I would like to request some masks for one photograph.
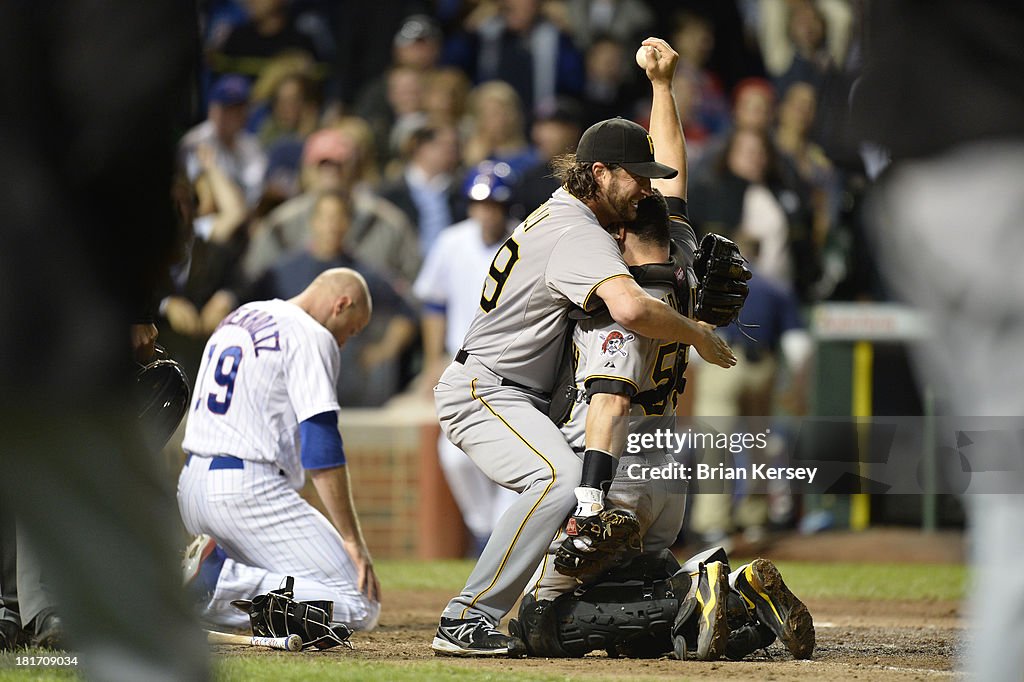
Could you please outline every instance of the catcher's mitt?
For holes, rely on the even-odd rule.
[[[753,274],[745,265],[745,260],[734,242],[719,235],[710,233],[704,236],[694,257],[693,267],[699,284],[695,313],[696,318],[716,326],[725,326],[736,320],[749,292],[747,282]]]
[[[589,517],[571,517],[566,526],[568,536],[557,549],[554,561],[555,568],[562,574],[574,577],[585,583],[597,578],[608,570],[642,552],[642,542],[639,523],[636,516],[630,511],[619,509],[607,509]]]
[[[293,597],[294,579],[288,575],[283,588],[257,596],[252,600],[235,600],[231,602],[233,606],[249,614],[253,635],[264,637],[285,637],[297,633],[302,639],[304,649],[312,647],[327,649],[340,645],[353,648],[349,640],[353,631],[343,623],[332,622],[334,603],[328,600],[298,602]]]

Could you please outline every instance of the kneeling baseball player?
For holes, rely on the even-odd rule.
[[[321,603],[341,641],[353,630],[373,629],[380,613],[380,588],[351,497],[348,471],[338,424],[337,375],[340,370],[340,348],[368,324],[373,306],[364,278],[352,269],[339,268],[323,272],[301,293],[292,299],[251,302],[228,315],[209,339],[189,411],[183,447],[189,457],[179,476],[177,498],[184,526],[197,537],[188,550],[182,567],[187,587],[202,603],[204,621],[225,628],[242,628],[250,625],[250,605],[242,603],[264,595],[257,605],[286,596]],[[308,473],[330,519],[303,499],[299,492]]]
[[[628,417],[644,419],[643,430],[671,428],[688,354],[687,346],[638,337],[600,313],[579,321],[572,333],[572,348],[556,386],[555,399],[570,397],[552,408],[552,416],[576,451],[586,451],[577,508],[538,569],[510,630],[530,656],[577,657],[599,648],[614,655],[657,656],[672,650],[679,659],[739,659],[779,638],[796,658],[810,658],[814,644],[813,624],[805,606],[788,590],[774,565],[760,558],[730,573],[727,555],[719,547],[700,553],[681,567],[668,550],[682,526],[685,497],[665,481],[632,479],[625,475],[632,466],[655,467],[672,462],[666,452],[623,455]],[[699,248],[685,216],[686,175],[682,172],[675,178],[651,183],[669,198],[657,196],[642,200],[637,220],[617,228],[615,236],[633,276],[649,292],[685,314],[719,326],[735,320],[742,305],[749,276],[733,244],[711,234]],[[665,162],[685,170],[685,145],[674,105],[651,109],[673,115],[651,120],[651,135]]]

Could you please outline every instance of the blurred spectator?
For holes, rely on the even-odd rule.
[[[784,69],[772,72],[777,92],[784,93],[793,82],[802,81],[810,83],[816,90],[820,88],[827,75],[838,70],[837,64],[842,64],[844,53],[835,58],[829,49],[828,25],[825,15],[813,0],[789,0],[787,5],[786,36],[789,46],[788,53],[792,55]],[[848,42],[848,32],[852,14],[846,1],[838,0],[830,4],[837,7],[845,7],[843,19],[846,35],[836,39],[844,51]],[[770,29],[773,25],[766,16],[764,26]],[[769,46],[775,37],[768,34]]]
[[[519,95],[524,110],[530,114],[549,103],[557,94],[580,95],[584,81],[583,60],[571,38],[540,13],[540,0],[500,0],[498,14],[489,17],[473,30],[454,37],[448,44],[448,61],[462,67],[478,83],[499,79],[509,83]]]
[[[618,116],[631,119],[637,111],[643,109],[642,102],[638,105],[632,91],[633,82],[629,69],[636,68],[633,58],[633,51],[609,36],[598,36],[592,41],[585,55],[585,65],[586,79],[584,84],[583,99],[585,116],[582,122],[584,129],[599,121]]]
[[[709,19],[701,15],[684,11],[677,17],[677,26],[672,36],[672,45],[680,56],[677,68],[677,77],[688,76],[696,86],[694,96],[698,103],[693,108],[693,120],[708,135],[718,134],[727,128],[729,123],[729,111],[722,84],[716,75],[707,68],[708,61],[714,46],[714,28]],[[688,147],[691,140],[690,131],[686,131]]]
[[[599,36],[609,36],[617,42],[628,46],[637,45],[648,36],[654,25],[654,16],[647,4],[641,0],[567,0],[565,13],[566,23],[562,28],[572,34],[577,46],[582,50],[587,50]]]
[[[335,65],[336,76],[340,82],[343,101],[347,109],[351,108],[370,83],[376,80],[395,64],[394,39],[410,16],[419,14],[436,15],[442,8],[430,0],[387,0],[387,2],[325,2],[330,18],[330,22],[338,47]]]
[[[759,77],[765,74],[755,30],[747,28],[759,24],[756,16],[759,0],[647,0],[654,10],[655,16],[667,18],[675,17],[681,10],[707,18],[714,31],[713,48],[707,64],[708,70],[718,76],[725,92],[731,92],[741,80],[750,77]]]
[[[302,71],[301,67],[292,67],[271,76],[266,69],[254,89],[254,93],[261,86],[270,93],[257,131],[267,155],[267,168],[263,185],[263,193],[256,208],[256,215],[263,216],[278,205],[299,192],[299,177],[302,147],[307,136],[317,128],[320,111],[320,93],[316,82]]]
[[[815,117],[817,103],[814,89],[809,83],[794,82],[784,94],[779,106],[778,122],[774,138],[777,147],[783,157],[809,187],[811,191],[810,197],[813,216],[813,230],[815,241],[819,248],[823,247],[831,228],[838,220],[839,204],[839,187],[837,174],[822,148],[809,138]]]
[[[688,164],[691,168],[698,169],[706,155],[707,146],[716,140],[700,119],[699,113],[702,103],[698,74],[684,69],[677,69],[673,79],[673,88],[677,98],[677,104],[680,121],[683,127],[687,145],[687,158]],[[641,123],[649,125],[649,121],[641,118]]]
[[[466,166],[473,166],[485,160],[504,161],[518,174],[535,162],[536,158],[525,139],[523,111],[520,98],[509,84],[501,81],[490,81],[477,86],[470,92],[470,113],[472,130],[463,147],[463,160]]]
[[[712,137],[698,153],[689,158],[692,172],[695,177],[705,176],[713,172],[711,167],[723,154],[730,135],[736,130],[752,130],[766,134],[770,132],[775,118],[775,92],[770,82],[762,78],[747,78],[738,83],[733,93],[732,123],[731,127]],[[682,111],[686,111],[684,102]]]
[[[465,210],[455,183],[455,174],[459,165],[459,141],[455,128],[425,126],[412,132],[406,145],[408,161],[401,175],[393,181],[384,184],[379,191],[380,196],[397,206],[418,229],[420,249],[424,252],[428,251],[442,229],[463,218]]]
[[[850,0],[761,0],[758,9],[758,36],[767,73],[774,78],[782,77],[793,65],[795,60],[809,58],[827,60],[838,66],[844,65],[851,40],[851,31],[854,15]]]
[[[378,163],[384,164],[392,155],[388,146],[392,129],[399,117],[423,109],[424,79],[437,66],[441,50],[441,33],[436,21],[428,15],[418,14],[407,18],[392,40],[391,67],[370,81],[357,96],[353,110],[354,114],[367,120],[372,128],[377,146]],[[415,94],[415,102],[410,102],[412,90],[419,90]]]
[[[273,144],[282,138],[303,139],[316,129],[319,117],[320,99],[316,84],[311,78],[300,72],[291,72],[281,76],[273,87],[269,103],[269,115],[259,127],[258,136],[265,149],[270,149]]]
[[[424,369],[419,382],[424,393],[431,391],[445,368],[460,348],[465,334],[477,310],[484,281],[494,255],[515,226],[508,214],[511,173],[506,164],[483,162],[468,174],[461,193],[468,202],[469,219],[445,228],[430,250],[414,286],[414,294],[423,303],[422,326]],[[438,443],[439,460],[450,488],[473,540],[474,551],[478,554],[486,542],[497,520],[514,497],[514,493],[495,484],[460,450],[442,434]]]
[[[264,179],[263,193],[254,211],[254,217],[263,217],[282,203],[300,193],[301,160],[304,138],[290,137],[279,138],[267,151],[267,168]]]
[[[424,96],[424,109],[430,124],[455,126],[460,132],[466,124],[467,106],[470,83],[466,75],[456,67],[441,67],[431,72],[427,77]]]
[[[810,288],[819,275],[818,253],[811,235],[809,208],[791,179],[787,178],[778,158],[778,153],[767,133],[750,129],[737,129],[729,137],[724,152],[716,162],[711,174],[699,177],[689,203],[690,217],[698,233],[716,232],[732,238],[738,235],[759,242],[758,256],[753,262],[763,274],[793,286],[803,299],[810,295]]]
[[[311,92],[315,95],[319,107],[322,88],[315,74],[315,64],[310,56],[300,53],[285,53],[269,60],[252,84],[249,99],[249,115],[247,123],[247,130],[258,133],[272,112],[271,107],[275,92],[282,80],[291,75],[300,75],[312,82]]]
[[[414,312],[395,290],[386,277],[350,253],[346,247],[348,234],[353,222],[353,208],[345,195],[337,191],[326,191],[316,198],[309,220],[307,245],[302,249],[287,255],[273,266],[244,297],[250,300],[275,298],[288,299],[298,294],[324,270],[340,267],[355,269],[366,279],[373,303],[373,315],[370,323],[359,336],[351,338],[341,351],[341,362],[345,368],[338,380],[338,399],[341,406],[360,407],[380,406],[399,391],[399,359],[402,352],[414,341],[416,334],[416,320]]]
[[[222,42],[211,44],[208,59],[211,69],[215,74],[238,73],[256,78],[273,58],[290,53],[301,53],[310,57],[317,63],[316,74],[322,80],[328,75],[328,67],[334,48],[333,39],[322,18],[308,13],[299,21],[290,13],[287,0],[243,0],[248,16],[248,20],[228,30]]]
[[[352,223],[346,234],[346,248],[355,257],[393,279],[397,287],[406,287],[413,280],[419,268],[421,257],[415,230],[399,209],[358,184],[361,161],[356,141],[350,133],[335,127],[320,129],[308,137],[303,151],[302,176],[303,193],[283,203],[264,218],[254,232],[243,262],[243,274],[250,281],[257,279],[287,252],[299,248],[306,242],[313,208],[319,194],[326,191],[338,191],[351,203]]]
[[[362,118],[355,116],[344,116],[333,120],[329,124],[325,123],[323,127],[333,127],[352,140],[356,147],[356,164],[354,174],[354,188],[368,191],[372,191],[379,186],[381,179],[381,172],[374,153],[375,147],[374,136],[369,124]]]
[[[382,163],[386,163],[401,156],[401,146],[412,131],[423,126],[426,122],[426,115],[424,111],[425,93],[425,83],[422,73],[407,67],[395,67],[387,73],[387,91],[388,103],[393,116],[393,121],[389,130],[383,131],[383,139],[375,137],[380,154],[379,158]],[[391,164],[384,167],[386,171]]]
[[[728,372],[698,359],[687,368],[688,389],[694,392],[694,415],[714,417],[768,417],[778,413],[780,405],[780,377],[788,376],[790,385],[788,407],[797,414],[802,414],[812,342],[800,319],[799,303],[791,287],[762,273],[753,265],[749,294],[740,317],[743,324],[753,325],[745,330],[746,336],[735,325],[723,328],[719,331],[737,353],[737,372]],[[744,491],[735,488],[730,491],[694,495],[689,525],[705,545],[720,544],[737,528],[743,529],[746,541],[755,543],[763,540],[770,522],[785,523],[792,506],[787,489],[781,487],[736,495]],[[756,263],[758,246],[756,241],[741,236],[736,241],[745,255]],[[773,448],[769,448],[756,463],[772,465],[771,456]],[[716,429],[740,428],[729,420],[715,423]],[[777,503],[771,513],[768,492]],[[730,454],[715,452],[719,462]]]
[[[776,99],[774,89],[768,81],[760,78],[748,78],[738,83],[733,93],[733,126],[737,129],[750,129],[763,132],[769,131],[774,120]]]
[[[519,221],[546,201],[561,184],[554,176],[551,160],[562,154],[574,152],[582,132],[583,113],[579,102],[566,97],[559,97],[555,107],[544,112],[536,118],[531,128],[531,137],[538,160],[535,165],[526,169],[514,184],[510,206],[510,214]]]
[[[248,205],[255,206],[262,193],[262,187],[267,165],[267,158],[257,138],[245,131],[250,90],[248,82],[243,76],[232,74],[221,77],[213,85],[209,94],[209,104],[207,120],[197,125],[185,134],[180,145],[186,169],[190,180],[194,180],[203,169],[196,155],[196,148],[203,143],[209,145],[215,153],[217,165],[225,171],[242,189]]]
[[[173,288],[160,302],[160,312],[167,323],[161,342],[191,377],[195,377],[206,340],[219,323],[238,303],[230,292],[234,270],[244,246],[244,231],[239,229],[245,224],[247,212],[242,192],[218,164],[212,148],[202,143],[195,152],[202,169],[187,194],[195,197],[195,207],[185,205],[184,217],[190,227],[182,258],[171,270]]]

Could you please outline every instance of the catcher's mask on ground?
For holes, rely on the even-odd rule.
[[[184,372],[178,363],[169,357],[164,349],[158,346],[153,361],[140,367],[136,375],[136,397],[138,408],[138,416],[145,434],[157,448],[163,448],[180,423],[188,408],[190,393],[188,382]]]
[[[342,623],[332,622],[334,603],[328,600],[296,601],[293,593],[294,577],[287,576],[283,587],[255,597],[251,600],[233,600],[230,604],[249,615],[253,635],[265,637],[285,637],[297,633],[303,641],[303,649],[314,647],[322,650],[341,645],[352,648],[349,638],[353,631]]]

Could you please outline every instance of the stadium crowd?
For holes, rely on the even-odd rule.
[[[555,190],[550,160],[573,149],[582,131],[598,120],[617,115],[648,125],[649,89],[631,57],[646,35],[662,36],[681,54],[674,82],[690,155],[689,212],[698,235],[715,231],[741,243],[756,275],[743,321],[755,325],[744,336],[733,328],[722,330],[741,358],[742,370],[731,373],[694,361],[685,408],[722,416],[800,414],[806,411],[804,377],[811,345],[803,328],[801,312],[816,301],[871,298],[877,289],[861,230],[859,209],[867,166],[846,125],[846,103],[860,67],[859,3],[849,0],[452,0],[363,3],[308,0],[212,0],[202,6],[203,66],[196,94],[205,117],[181,135],[179,193],[192,228],[161,305],[161,341],[194,378],[205,342],[226,314],[245,301],[294,296],[318,273],[331,267],[351,267],[366,276],[376,305],[371,326],[345,349],[338,389],[342,407],[378,407],[403,392],[426,397],[446,363],[442,346],[447,301],[422,298],[432,285],[416,282],[425,260],[457,264],[466,246],[440,236],[491,206],[491,224],[509,229]],[[784,496],[738,507],[734,525],[729,494],[698,496],[691,523],[706,542],[720,542],[738,523],[755,539],[771,524],[792,523],[792,506]],[[492,248],[504,237],[490,235]]]

